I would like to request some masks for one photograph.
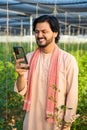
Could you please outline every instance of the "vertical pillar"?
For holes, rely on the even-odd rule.
[[[67,12],[65,12],[65,36],[67,33]]]
[[[22,38],[23,35],[23,20],[21,18],[21,29],[20,32]]]
[[[8,26],[9,19],[8,12],[8,0],[7,1],[7,12],[6,25],[6,34],[7,32],[6,37],[7,35],[6,43],[8,43],[8,37],[9,33],[8,28],[9,24]]]
[[[71,34],[71,26],[70,24],[68,28],[69,30],[68,31],[70,36]]]
[[[80,35],[80,28],[81,16],[80,15],[78,16],[79,22],[78,31],[78,35]]]
[[[32,50],[32,29],[33,31],[32,26],[32,14],[30,17],[30,50]]]

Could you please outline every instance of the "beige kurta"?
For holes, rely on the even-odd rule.
[[[56,130],[55,127],[55,125],[50,123],[47,123],[45,119],[45,109],[46,103],[47,87],[48,71],[50,63],[51,55],[52,55],[51,53],[47,54],[41,53],[38,59],[38,62],[35,69],[33,83],[32,90],[31,107],[30,112],[26,112],[26,113],[23,125],[23,130]],[[76,61],[74,57],[68,53],[62,50],[61,49],[60,64],[59,80],[59,84],[58,89],[59,89],[58,96],[58,107],[62,105],[65,105],[73,109],[69,110],[67,109],[64,115],[62,112],[60,115],[61,118],[64,117],[64,120],[68,122],[70,122],[75,114],[76,114],[77,103],[78,99],[78,69]],[[24,90],[23,90],[18,94],[24,95],[26,92],[27,88],[27,84],[26,83]],[[30,62],[30,59],[33,53],[29,53],[27,56],[27,57]],[[17,92],[18,92],[17,89],[16,84],[14,90]],[[27,73],[25,73],[25,78],[27,81]]]

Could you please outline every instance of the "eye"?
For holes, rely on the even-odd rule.
[[[48,32],[45,30],[42,31],[44,34]]]
[[[40,32],[36,30],[35,33],[36,34],[38,34]]]

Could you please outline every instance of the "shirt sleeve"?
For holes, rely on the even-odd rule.
[[[25,72],[24,76],[25,80],[25,84],[24,89],[19,92],[18,93],[17,85],[17,81],[15,82],[14,87],[14,91],[21,95],[25,95],[27,90],[27,84],[28,72]],[[26,56],[26,57],[28,61],[29,64],[31,57],[34,52],[30,52],[32,53],[28,53]]]
[[[27,73],[25,73],[25,84],[24,89],[19,92],[17,88],[17,81],[15,82],[14,87],[14,91],[21,95],[25,95],[27,90]]]
[[[66,73],[66,108],[67,106],[65,113],[64,120],[67,122],[73,122],[74,118],[75,120],[77,106],[78,102],[78,66],[75,58],[73,56],[69,59],[71,60],[68,60],[67,64]]]

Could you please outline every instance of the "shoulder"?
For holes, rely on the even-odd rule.
[[[60,60],[60,64],[61,68],[65,69],[66,70],[73,70],[74,71],[75,70],[78,74],[78,64],[76,58],[71,54],[63,50],[59,50],[61,51]]]
[[[63,62],[68,63],[73,62],[77,62],[75,57],[71,54],[65,51],[60,49],[61,53],[61,60],[63,60]]]
[[[30,52],[26,54],[26,58],[27,58],[29,64],[31,58],[34,53],[34,51],[33,51],[31,52]]]
[[[30,52],[26,54],[27,58],[31,57],[33,55],[34,51],[33,51],[31,52]]]

